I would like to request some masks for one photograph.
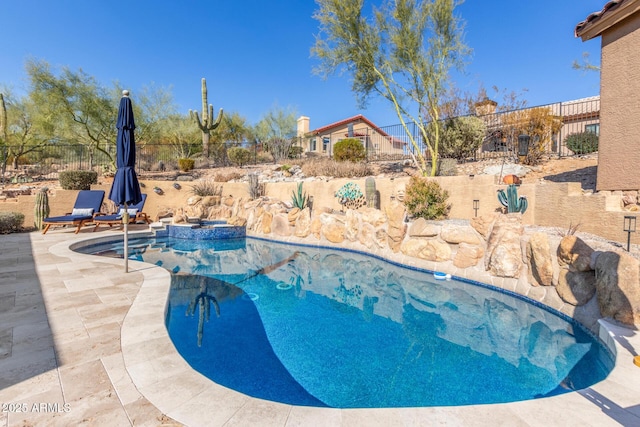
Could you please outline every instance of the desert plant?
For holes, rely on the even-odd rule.
[[[292,159],[300,157],[304,151],[303,147],[299,146],[291,146],[289,150],[288,158]]]
[[[581,225],[580,223],[575,224],[575,226],[571,221],[567,229],[565,230],[558,228],[556,230],[556,234],[561,237],[576,235],[575,234]]]
[[[292,191],[292,203],[295,208],[299,208],[300,210],[304,209],[307,205],[308,201],[308,196],[306,192],[303,192],[303,182],[299,182],[297,186],[297,191]]]
[[[524,214],[528,206],[528,202],[525,196],[518,197],[517,191],[517,187],[514,183],[507,186],[506,194],[504,189],[498,190],[498,199],[501,204],[505,207],[508,213],[512,213],[519,212]]]
[[[202,118],[200,118],[197,111],[190,110],[189,113],[191,118],[201,131],[202,135],[203,149],[203,156],[207,159],[209,156],[209,144],[211,131],[216,129],[220,125],[223,115],[223,108],[220,109],[217,118],[214,118],[212,105],[208,105],[207,92],[206,79],[202,78],[201,82],[202,112]]]
[[[216,185],[215,181],[207,179],[196,181],[192,186],[191,193],[195,195],[203,197],[212,196],[222,196],[223,186],[221,185]]]
[[[232,147],[227,150],[227,155],[230,161],[235,165],[241,167],[247,164],[251,159],[251,152],[247,149],[243,147]]]
[[[43,220],[49,216],[50,210],[48,200],[48,187],[43,187],[37,192],[36,197],[34,211],[34,224],[37,230],[42,230],[44,227]]]
[[[24,220],[24,214],[17,212],[0,212],[0,234],[7,234],[15,232],[21,231]]]
[[[256,199],[262,197],[264,194],[264,184],[259,182],[259,175],[255,174],[248,175],[249,179],[249,191],[251,199]]]
[[[195,161],[194,159],[186,158],[182,158],[178,159],[178,166],[180,170],[180,171],[187,172],[193,170],[193,169],[195,165]]]
[[[371,175],[371,170],[368,164],[363,162],[359,163],[344,162],[340,162],[324,157],[319,157],[304,162],[301,166],[302,172],[307,176],[328,176],[336,178],[344,178],[365,177]]]
[[[599,136],[592,132],[581,132],[568,135],[565,139],[565,144],[570,150],[576,154],[586,154],[598,151]]]
[[[376,189],[375,178],[371,177],[367,177],[365,180],[365,191],[367,203],[367,207],[379,209],[379,200],[378,193]]]
[[[404,198],[404,203],[410,215],[415,218],[423,218],[429,220],[438,220],[447,218],[448,214],[450,210],[450,206],[447,202],[449,195],[448,191],[442,189],[438,182],[421,177],[413,176],[406,188]]]
[[[465,116],[448,119],[445,122],[440,144],[439,153],[442,158],[462,159],[474,157],[484,138],[486,131],[486,126],[482,119],[474,116]]]
[[[356,138],[347,138],[337,142],[334,147],[333,154],[334,159],[338,161],[343,161],[358,162],[364,160],[366,156],[365,148],[360,140]]]
[[[59,181],[62,188],[66,190],[90,190],[91,184],[97,184],[98,173],[94,171],[90,171],[70,170],[68,171],[63,171],[59,173]]]

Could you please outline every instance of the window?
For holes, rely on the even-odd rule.
[[[310,141],[309,147],[309,151],[315,152],[317,148],[316,147],[316,139],[314,138],[313,137]]]
[[[599,124],[588,124],[590,125],[585,125],[585,132],[588,132],[593,133],[597,135],[599,135]]]
[[[323,152],[327,152],[329,147],[330,142],[330,138],[328,137],[323,137],[322,142],[323,142],[323,146],[322,150]]]

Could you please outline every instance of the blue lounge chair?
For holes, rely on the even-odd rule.
[[[44,226],[43,235],[47,232],[51,226],[62,226],[71,225],[76,226],[76,235],[82,226],[93,221],[94,214],[100,211],[105,192],[102,190],[81,190],[78,194],[72,212],[62,216],[50,217],[43,220]]]
[[[109,225],[110,227],[116,224],[122,224],[122,216],[124,212],[124,206],[120,205],[118,208],[118,212],[114,214],[97,214],[94,218],[95,227],[92,231],[96,231],[100,225]],[[143,221],[148,224],[152,222],[146,213],[142,212],[143,210],[147,195],[143,193],[141,202],[127,207],[130,217],[130,224]]]

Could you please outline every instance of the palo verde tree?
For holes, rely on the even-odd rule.
[[[278,107],[274,107],[267,112],[254,128],[254,132],[256,139],[262,143],[265,150],[271,153],[276,163],[288,158],[292,147],[296,141],[296,127],[297,123],[295,110],[290,108],[286,109]]]
[[[20,99],[15,98],[9,94],[6,99],[5,113],[5,119],[6,123],[3,140],[7,143],[4,152],[7,156],[3,160],[3,170],[6,169],[6,162],[10,157],[12,160],[12,167],[16,171],[22,157],[40,150],[47,145],[49,141],[42,117],[38,112],[37,106],[27,96]]]
[[[54,74],[47,63],[43,61],[27,61],[26,68],[31,84],[30,98],[37,109],[42,122],[43,127],[49,129],[49,134],[57,140],[81,144],[86,147],[89,153],[89,167],[93,167],[93,157],[96,151],[102,152],[108,158],[113,159],[113,154],[108,150],[108,146],[115,146],[116,134],[115,122],[117,118],[118,103],[109,94],[108,90],[98,84],[95,79],[82,71],[75,72],[67,68],[63,69],[59,76]]]
[[[452,68],[462,68],[464,58],[470,51],[462,41],[462,21],[453,14],[458,0],[385,0],[381,8],[374,8],[374,18],[369,20],[363,16],[364,0],[316,0],[319,8],[313,16],[320,22],[320,33],[311,52],[320,59],[321,65],[315,70],[326,77],[336,71],[346,69],[353,77],[352,89],[363,107],[371,95],[379,95],[391,103],[415,150],[416,162],[423,175],[436,175],[440,134],[436,125],[433,132],[428,131],[429,123],[440,124],[440,103],[449,85],[449,73]],[[417,123],[421,138],[415,138],[407,126],[411,122]],[[430,155],[432,163],[428,171],[427,159],[423,151],[423,142]]]

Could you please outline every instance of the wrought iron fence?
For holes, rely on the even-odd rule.
[[[497,157],[516,157],[518,136],[523,133],[534,132],[533,140],[541,151],[548,155],[569,156],[594,150],[593,139],[575,138],[567,146],[567,137],[574,134],[589,133],[599,135],[600,97],[594,97],[574,101],[562,102],[512,111],[498,112],[477,116],[485,125],[486,131],[480,147],[471,154],[473,160]],[[110,147],[104,152],[78,144],[49,144],[45,146],[27,149],[11,146],[0,146],[0,181],[11,180],[15,182],[27,182],[34,179],[56,179],[61,170],[96,170],[100,173],[115,172],[115,146]],[[354,136],[361,139],[365,148],[368,161],[401,160],[416,156],[419,150],[429,160],[429,154],[418,126],[414,122],[405,126],[400,124],[375,128],[360,128]],[[137,146],[137,173],[178,170],[178,158],[193,156],[196,160],[196,167],[216,167],[231,165],[225,150],[235,144],[212,147],[209,159],[203,159],[197,155],[203,150],[200,144],[183,145],[147,144]],[[309,140],[298,138],[293,145],[297,154],[311,151],[331,157],[334,143],[346,137],[342,131],[324,135],[318,143],[323,146],[311,148]],[[262,147],[258,144],[244,145],[251,153],[249,164],[263,163],[266,159],[261,156]],[[555,123],[554,132],[535,136],[541,115]],[[589,144],[588,148],[579,144]]]
[[[517,157],[518,137],[522,134],[531,134],[531,149],[537,149],[539,154],[563,156],[585,153],[594,147],[567,146],[566,139],[569,135],[588,132],[599,135],[599,123],[600,101],[598,96],[575,101],[561,102],[511,111],[497,112],[476,116],[484,125],[485,129],[483,138],[477,149],[463,150],[458,160],[476,160],[499,157]],[[415,156],[420,152],[429,160],[430,154],[417,124],[410,122],[406,126],[401,124],[374,128],[360,125],[356,131],[345,131],[344,127],[331,132],[309,138],[312,142],[305,142],[306,151],[332,156],[333,146],[339,141],[348,137],[358,138],[362,141],[369,161],[396,160]],[[440,156],[447,157],[445,150],[441,149]]]

